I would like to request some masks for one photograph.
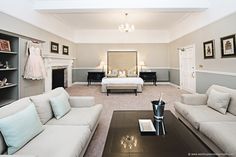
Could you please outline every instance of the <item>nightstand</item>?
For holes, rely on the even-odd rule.
[[[157,72],[141,72],[139,73],[139,77],[141,77],[144,81],[145,82],[153,82],[153,85],[157,86],[156,85],[157,80],[156,73]]]

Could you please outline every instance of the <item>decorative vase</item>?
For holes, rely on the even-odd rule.
[[[164,112],[165,102],[161,100],[156,100],[151,102],[153,106],[154,120],[161,121],[159,120],[163,120],[164,114]]]

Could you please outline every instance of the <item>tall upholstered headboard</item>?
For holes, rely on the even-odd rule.
[[[107,72],[111,71],[112,70],[122,70],[127,71],[125,72],[131,71],[137,74],[138,70],[138,60],[137,51],[127,51],[123,50],[125,51],[107,51]]]

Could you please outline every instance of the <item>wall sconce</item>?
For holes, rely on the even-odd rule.
[[[144,61],[140,61],[139,66],[140,64],[141,70],[142,72],[142,67],[146,65],[145,64]]]
[[[183,48],[177,48],[177,49],[179,53],[185,51],[185,49]]]

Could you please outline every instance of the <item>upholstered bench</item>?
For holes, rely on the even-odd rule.
[[[123,84],[125,85],[119,84],[120,85],[114,84],[110,84],[106,86],[107,91],[107,95],[108,97],[110,93],[114,90],[119,90],[123,92],[125,90],[132,90],[135,94],[135,96],[137,96],[137,92],[138,86],[135,84]]]

